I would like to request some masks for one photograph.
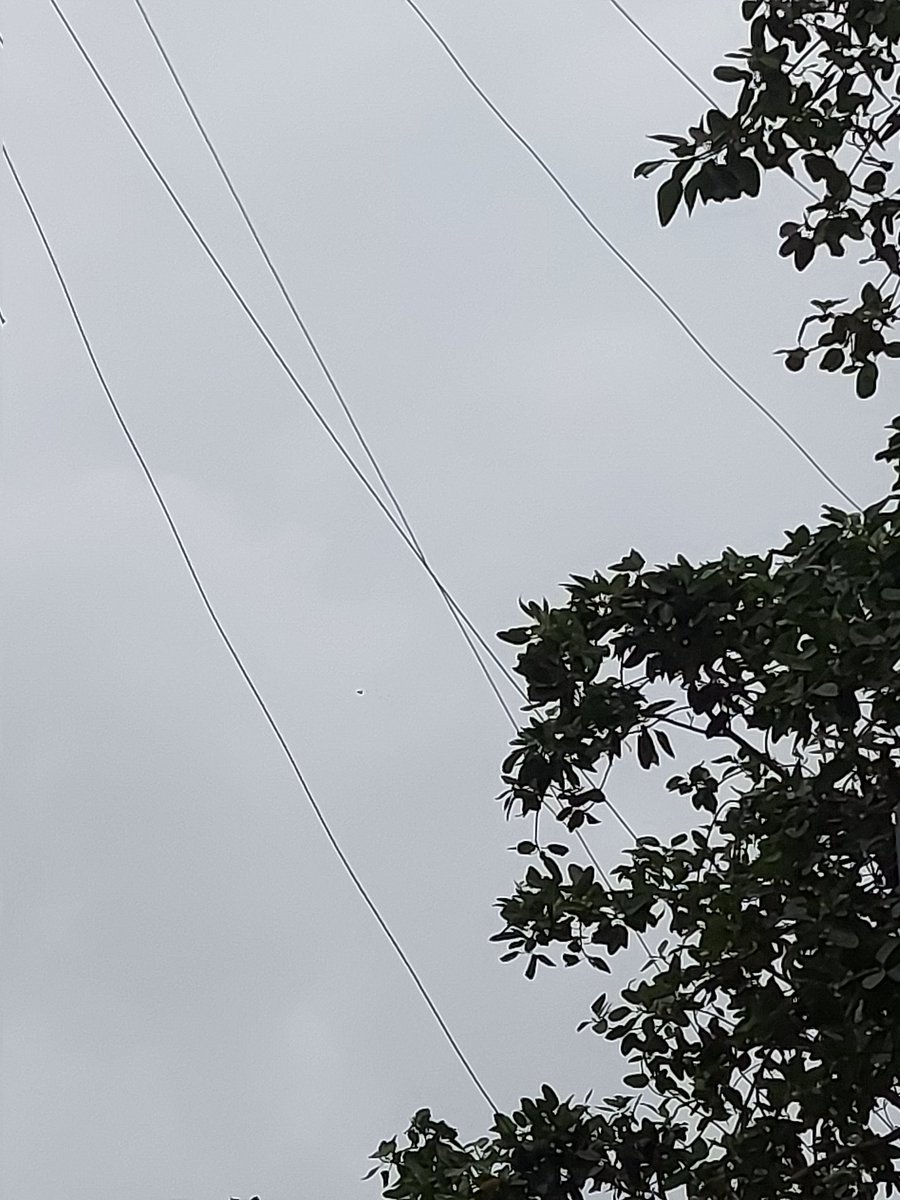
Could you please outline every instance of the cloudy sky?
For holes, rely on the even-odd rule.
[[[35,231],[3,168],[4,901],[3,1190],[22,1200],[199,1200],[375,1197],[377,1186],[360,1182],[370,1152],[423,1104],[475,1136],[487,1111],[329,847],[274,738],[218,639],[87,359]],[[561,579],[612,562],[634,544],[653,560],[763,547],[837,498],[774,429],[726,384],[587,229],[461,79],[404,0],[146,0],[147,9],[435,569],[485,635],[516,622],[518,597],[558,596]],[[511,888],[517,864],[496,797],[508,726],[430,580],[335,450],[222,283],[126,133],[47,0],[9,0],[3,31],[5,142],[51,241],[114,394],[165,495],[212,598],[345,850],[501,1108],[550,1081],[561,1093],[616,1090],[621,1068],[601,1042],[575,1033],[596,981],[559,971],[531,983],[496,962],[494,898]],[[841,378],[787,375],[771,351],[791,343],[808,295],[848,294],[837,269],[798,279],[777,254],[777,227],[802,200],[788,182],[770,180],[760,201],[717,208],[657,230],[652,185],[631,180],[648,132],[677,131],[698,114],[698,99],[604,0],[422,0],[471,72],[549,160],[599,224],[857,499],[874,500],[888,480],[870,461],[893,410],[890,386],[863,406]],[[60,0],[60,4],[185,205],[316,402],[343,438],[348,427],[217,176],[132,0]],[[718,55],[741,42],[736,2],[631,0],[633,13],[707,86]],[[613,795],[641,832],[671,830],[687,818],[659,784],[622,765]],[[597,856],[611,867],[623,840],[608,821],[592,834]]]

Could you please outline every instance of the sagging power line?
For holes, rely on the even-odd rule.
[[[626,269],[657,302],[713,367],[779,431],[836,493],[858,510],[860,506],[843,488],[817,459],[772,411],[760,400],[728,369],[649,279],[615,244],[594,220],[530,141],[506,116],[471,74],[442,34],[414,0],[403,0],[435,40],[470,87],[504,127],[525,150],[590,230]]]
[[[34,207],[5,146],[1,152],[35,227],[65,299],[92,367],[118,424],[154,496],[210,620],[277,741],[318,822],[338,860],[406,970],[457,1058],[492,1112],[497,1112],[496,1105],[450,1029],[423,981],[343,850],[296,759],[280,727],[216,612],[162,492],[107,382],[60,266]]]

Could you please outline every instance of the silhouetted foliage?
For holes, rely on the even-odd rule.
[[[527,623],[499,635],[520,649],[516,669],[527,685],[527,716],[501,769],[508,816],[552,818],[578,837],[596,822],[616,784],[610,768],[626,754],[651,773],[672,762],[664,790],[690,798],[696,826],[667,841],[641,836],[608,880],[590,864],[568,862],[572,846],[534,834],[516,848],[530,862],[513,894],[500,900],[502,958],[524,962],[526,977],[557,964],[608,972],[610,960],[637,941],[651,950],[639,975],[614,1000],[599,994],[583,1027],[618,1045],[628,1066],[623,1094],[580,1104],[547,1086],[471,1144],[423,1108],[402,1137],[383,1142],[373,1157],[389,1200],[492,1197],[496,1200],[576,1200],[596,1192],[630,1199],[863,1200],[900,1191],[900,887],[898,881],[900,789],[900,417],[879,457],[896,472],[891,492],[860,514],[826,508],[820,528],[798,527],[776,549],[748,556],[729,549],[713,562],[648,566],[636,550],[606,571],[570,580],[566,604],[524,603]],[[783,252],[802,271],[822,245],[840,257],[848,243],[861,243],[885,277],[863,285],[859,307],[821,300],[803,327],[824,326],[812,351],[801,345],[787,353],[787,366],[798,370],[813,351],[824,369],[854,373],[859,396],[875,391],[879,356],[897,356],[900,344],[887,342],[900,275],[894,220],[900,199],[888,186],[890,142],[900,130],[897,84],[900,0],[744,0],[750,42],[717,77],[740,86],[734,113],[710,112],[683,138],[662,137],[673,157],[638,167],[640,175],[674,163],[657,199],[663,224],[682,206],[758,194],[762,171],[802,172],[820,194],[801,222],[783,227]],[[698,761],[690,750],[695,739],[706,748]]]
[[[857,395],[866,399],[876,391],[881,357],[900,357],[900,341],[888,339],[898,320],[897,296],[900,285],[900,232],[897,228],[900,192],[893,184],[900,120],[898,97],[898,45],[900,41],[900,2],[893,0],[744,0],[740,10],[748,24],[748,46],[726,56],[730,62],[715,69],[716,78],[737,88],[733,107],[709,109],[685,135],[654,135],[670,148],[670,157],[641,163],[634,173],[645,176],[670,164],[670,171],[657,196],[660,221],[667,225],[680,206],[691,213],[698,199],[703,204],[759,195],[762,173],[775,170],[799,180],[815,195],[798,219],[782,223],[780,252],[802,272],[822,250],[838,258],[855,249],[873,269],[872,279],[862,284],[858,302],[830,299],[812,301],[813,310],[801,325],[798,345],[783,352],[788,369],[801,370],[811,355],[822,370],[854,375]]]

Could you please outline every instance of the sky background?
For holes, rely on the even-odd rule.
[[[377,1196],[362,1179],[370,1152],[423,1105],[474,1137],[489,1114],[334,857],[279,749],[213,630],[93,373],[26,211],[3,170],[4,805],[3,810],[3,1190],[18,1200],[297,1200]],[[485,635],[518,622],[517,598],[562,597],[561,580],[609,564],[635,545],[652,561],[764,548],[837,497],[757,411],[725,383],[587,229],[460,78],[403,0],[146,0],[148,10],[314,335],[439,574]],[[58,257],[110,385],[163,490],[221,617],[283,729],[333,829],[498,1104],[506,1109],[547,1081],[562,1093],[618,1090],[622,1065],[601,1040],[576,1032],[600,979],[549,971],[530,984],[487,943],[519,863],[506,849],[526,833],[494,803],[509,728],[434,587],[316,424],[190,235],[113,112],[46,0],[10,0],[3,21],[4,138]],[[785,180],[767,180],[761,200],[712,208],[658,230],[652,184],[630,178],[654,131],[680,132],[702,103],[604,0],[427,0],[426,9],[475,76],[557,170],[592,215],[735,371],[864,504],[888,487],[888,472],[871,464],[895,407],[890,376],[873,402],[857,402],[845,377],[787,374],[773,350],[792,344],[809,296],[844,295],[860,281],[852,262],[797,275],[777,254],[777,225],[797,214],[803,196]],[[63,8],[175,189],[316,401],[345,437],[347,424],[255,252],[131,0],[65,0]],[[706,86],[720,54],[741,44],[737,2],[632,0],[631,10]],[[623,763],[611,795],[640,832],[671,831],[690,820],[662,784]],[[612,867],[624,842],[609,819],[591,834],[599,860]],[[617,969],[620,986],[640,965],[634,957]]]

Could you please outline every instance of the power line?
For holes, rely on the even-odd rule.
[[[404,522],[402,528],[298,380],[220,261],[206,241],[126,115],[56,2],[51,0],[51,4],[119,117],[200,245],[289,379],[356,475],[400,536],[412,551],[439,591],[476,660],[489,686],[514,728],[517,723],[475,643],[474,638],[522,698],[527,700],[527,693],[441,581],[426,558],[400,505],[383,474],[321,354],[315,349],[316,355],[352,426]],[[310,345],[314,343],[258,235],[252,230],[258,246]],[[636,832],[608,799],[606,804],[615,818],[627,832],[636,837]],[[234,188],[230,185],[230,190],[248,225],[252,223]],[[204,138],[224,175],[225,169],[204,130]],[[192,116],[201,129],[199,118],[191,105]],[[179,85],[179,89],[188,103],[186,90]],[[156,39],[163,54],[161,42]]]
[[[51,264],[95,373],[109,404],[163,515],[203,605],[219,636],[277,740],[319,823],[340,863],[402,963],[433,1016],[445,1038],[472,1081],[493,1112],[499,1111],[449,1028],[422,980],[341,847],[313,793],[283,733],[221,622],[200,578],[165,499],[114,397],[98,361],[60,267],[35,210],[5,146],[3,156],[30,215]]]
[[[687,70],[675,59],[667,51],[637,20],[618,0],[608,0],[611,5],[653,49],[657,54],[663,58],[678,75],[715,109],[719,111],[719,104]],[[807,194],[815,200],[820,199],[815,191],[800,179],[792,175],[791,180]]]
[[[296,390],[346,462],[430,577],[438,590],[495,664],[523,695],[522,689],[509,673],[508,669],[439,578],[417,545],[385,503],[311,398],[223,265],[202,234],[121,107],[85,48],[55,0],[49,1],[113,108],[204,252]]]
[[[195,106],[141,0],[133,0],[228,190],[270,273],[348,420],[356,437],[392,503],[420,561],[426,564],[424,553],[404,509],[388,481],[308,327],[301,316],[293,299],[213,142],[198,113]],[[513,728],[518,730],[518,723],[505,699],[496,684],[464,621],[457,612],[453,598],[441,587],[441,594],[496,698]],[[506,666],[494,657],[505,676],[523,699],[527,698],[525,691]],[[608,808],[627,832],[636,839],[637,832],[608,800]],[[581,838],[586,850],[591,851]]]
[[[192,101],[141,0],[133,0],[178,91],[228,190],[269,272],[272,277],[342,409],[357,439],[421,558],[422,551],[402,507],[390,486],[366,439],[356,421],[312,334],[298,311],[297,307],[256,227]]]
[[[414,0],[403,0],[438,43],[453,65],[492,113],[538,165],[543,172],[592,232],[629,272],[655,299],[693,344],[724,378],[776,427],[822,478],[845,500],[857,510],[861,507],[840,485],[771,410],[746,387],[735,376],[707,346],[662,294],[601,229],[532,144],[511,122],[491,99],[463,64],[447,41]]]
[[[656,41],[618,0],[609,0],[610,4],[659,55],[704,99],[715,108],[719,107],[717,102],[687,70],[680,65],[665,49],[660,43]]]
[[[422,564],[427,566],[425,555],[402,505],[387,479],[376,457],[355,418],[344,395],[292,297],[190,97],[141,0],[134,1],[177,88],[229,192],[269,271],[342,409],[360,445],[392,504],[416,555]],[[450,594],[438,583],[442,597],[474,654],[492,689],[496,691],[496,685],[466,627],[472,625]],[[495,656],[495,661],[510,682],[524,698],[524,691],[500,659]],[[501,704],[509,711],[501,695],[497,692]],[[481,635],[474,631],[482,642]]]

